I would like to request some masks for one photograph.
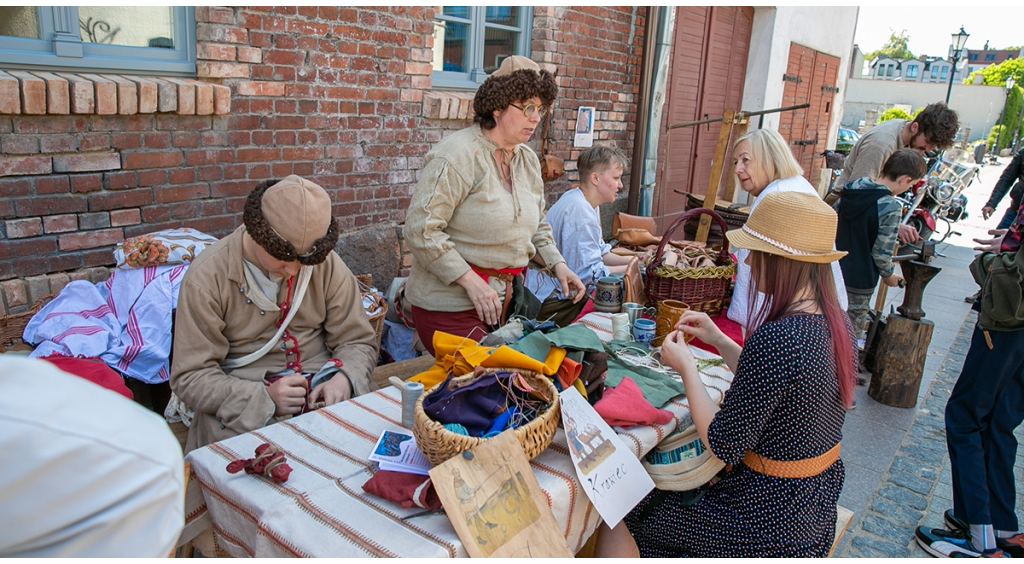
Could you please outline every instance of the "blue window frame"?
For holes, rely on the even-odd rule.
[[[532,31],[533,11],[531,7],[517,6],[441,6],[436,8],[434,28],[433,86],[442,88],[475,90],[500,64],[503,59],[510,55],[529,56]]]
[[[112,72],[130,71],[135,74],[170,74],[196,76],[196,44],[194,7],[187,6],[0,6],[0,63],[7,69]]]
[[[907,68],[907,78],[918,78],[918,65],[909,65]]]

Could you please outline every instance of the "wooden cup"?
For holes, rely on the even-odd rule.
[[[651,342],[651,346],[661,346],[666,336],[673,331],[676,324],[682,315],[688,311],[688,305],[680,301],[674,300],[665,300],[658,303],[655,339]],[[692,338],[688,336],[687,343]]]

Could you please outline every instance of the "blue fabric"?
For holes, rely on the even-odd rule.
[[[954,515],[972,525],[993,525],[997,530],[1018,531],[1018,521],[1014,511],[1015,493],[1013,470],[1018,444],[1013,432],[1024,420],[1024,331],[988,331],[994,348],[989,349],[982,331],[976,327],[961,373],[952,391],[945,410],[946,435],[952,474],[953,504]]]
[[[498,382],[494,372],[483,376],[466,385],[454,390],[449,389],[452,379],[451,375],[425,397],[423,403],[424,411],[430,418],[443,424],[458,423],[465,427],[469,435],[479,437],[491,428],[494,418],[505,410],[507,402],[506,392]]]

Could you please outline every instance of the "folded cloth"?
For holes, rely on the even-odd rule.
[[[451,389],[452,378],[451,376],[427,394],[423,401],[423,410],[428,417],[443,424],[454,423],[462,424],[467,430],[470,436],[479,437],[488,431],[492,426],[496,417],[506,409],[509,397],[498,380],[499,376],[507,379],[508,374],[489,373],[482,376],[458,388]]]
[[[429,510],[439,509],[442,505],[429,476],[425,476],[408,473],[383,470],[379,470],[362,486],[364,491],[376,496],[399,504],[404,508],[420,507]]]
[[[629,427],[640,425],[663,424],[670,422],[675,417],[670,411],[656,408],[646,400],[640,388],[628,377],[623,377],[618,385],[614,388],[609,387],[605,389],[602,399],[595,404],[594,408],[597,412],[610,426]]]
[[[123,377],[104,363],[100,357],[69,357],[54,354],[40,359],[49,362],[65,372],[81,377],[109,390],[114,391],[132,401],[134,395],[125,384]]]

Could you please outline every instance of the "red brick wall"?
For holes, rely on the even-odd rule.
[[[111,105],[98,89],[94,107],[86,114],[50,115],[0,114],[0,297],[6,311],[21,311],[46,286],[57,292],[76,271],[95,279],[94,267],[111,267],[113,245],[124,238],[160,229],[187,226],[222,237],[238,226],[245,196],[260,180],[294,174],[310,177],[329,190],[334,201],[333,210],[344,230],[402,221],[425,154],[447,132],[470,124],[453,111],[443,120],[424,108],[424,93],[431,99],[432,9],[419,7],[364,8],[324,7],[196,7],[199,81],[231,88],[229,115],[184,115],[161,111],[137,115],[93,114]],[[532,57],[557,71],[562,89],[552,122],[553,153],[574,160],[571,128],[578,105],[597,106],[596,137],[631,153],[643,28],[643,8],[535,8]],[[552,184],[552,198],[569,186],[565,179]],[[201,101],[213,113],[213,94]],[[45,96],[45,85],[33,84],[38,96]],[[531,144],[539,151],[539,135]]]

